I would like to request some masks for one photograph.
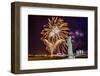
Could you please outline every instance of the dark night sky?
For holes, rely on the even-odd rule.
[[[41,36],[40,32],[41,32],[43,28],[43,24],[44,25],[48,23],[48,18],[54,17],[52,16],[44,16],[40,15],[42,16],[38,15],[28,15],[28,49],[29,53],[35,54],[42,53],[46,53],[45,47],[42,41],[40,40]],[[87,43],[88,45],[87,40],[88,36],[87,38],[88,34],[87,36],[88,28],[88,24],[87,26],[88,20],[88,18],[86,17],[71,17],[65,16],[67,17],[57,16],[59,17],[63,19],[64,19],[64,21],[68,23],[71,30],[70,31],[74,33],[77,29],[78,31],[83,33],[85,35],[82,37],[77,37],[74,39],[72,40],[76,41],[72,44],[75,45],[74,48],[75,49],[81,48],[85,50],[87,50]],[[82,44],[84,45],[79,45]]]

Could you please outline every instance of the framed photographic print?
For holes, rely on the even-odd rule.
[[[35,3],[19,2],[13,2],[11,5],[11,72],[16,74],[29,73],[51,72],[60,71],[68,71],[77,70],[96,69],[97,67],[97,7],[89,6],[66,5],[54,4]]]

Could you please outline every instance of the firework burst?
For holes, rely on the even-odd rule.
[[[46,50],[48,50],[48,53],[49,51],[52,57],[54,52],[61,53],[61,54],[66,52],[67,48],[67,40],[65,39],[67,39],[69,34],[69,30],[68,23],[64,22],[64,20],[60,18],[56,17],[54,17],[50,18],[52,19],[48,18],[48,24],[47,24],[43,26],[43,30],[41,32],[41,36],[42,34],[41,39],[44,43],[46,46]]]

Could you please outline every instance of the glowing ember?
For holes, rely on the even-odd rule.
[[[55,36],[56,34],[59,35],[60,29],[56,26],[54,27],[53,28],[51,32],[50,31],[49,37]]]

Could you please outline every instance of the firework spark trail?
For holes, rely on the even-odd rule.
[[[68,37],[69,32],[68,31],[70,30],[68,26],[68,23],[65,23],[63,19],[56,17],[55,17],[50,18],[52,19],[48,18],[48,24],[47,24],[43,26],[43,30],[41,31],[41,35],[42,35],[41,39],[44,43],[46,46],[47,51],[50,52],[51,56],[53,56],[53,54],[56,50],[59,54],[59,52],[62,53],[66,52],[67,46],[67,40],[66,40]]]

